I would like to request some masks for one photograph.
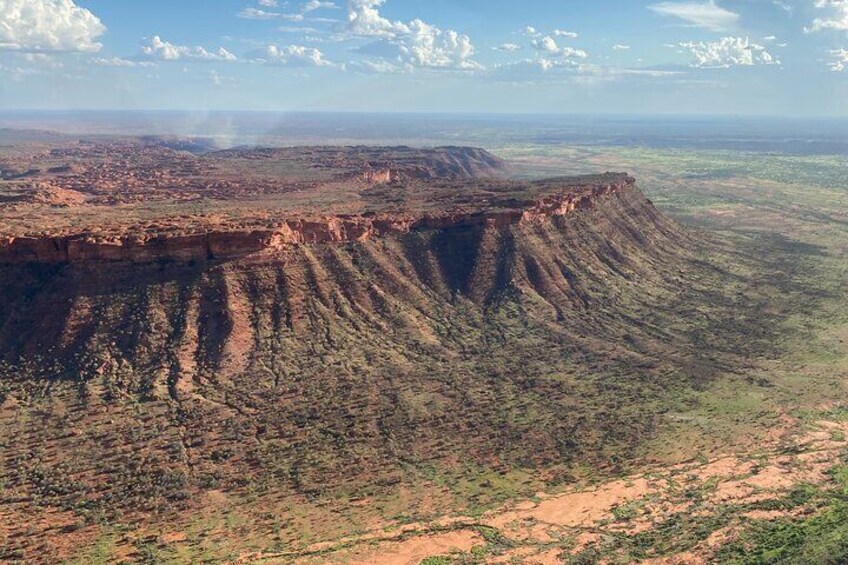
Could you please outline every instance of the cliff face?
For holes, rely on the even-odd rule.
[[[553,218],[592,207],[605,198],[635,189],[635,179],[622,175],[611,177],[607,183],[581,187],[578,191],[565,186],[557,193],[517,207],[480,211],[449,210],[440,212],[388,215],[384,214],[371,217],[350,215],[316,219],[298,218],[285,220],[268,229],[232,230],[193,234],[167,234],[144,236],[130,234],[102,240],[88,233],[50,237],[0,237],[0,263],[79,263],[97,261],[126,261],[140,263],[158,261],[192,261],[212,259],[232,259],[279,249],[291,245],[329,243],[348,243],[375,237],[384,237],[422,230],[467,228],[478,226],[491,226],[500,228]]]
[[[723,271],[703,261],[691,236],[659,213],[628,177],[544,192],[509,205],[463,212],[292,219],[272,229],[90,244],[83,239],[14,240],[6,245],[6,262],[0,265],[0,436],[6,438],[0,458],[0,493],[11,543],[32,548],[29,515],[60,508],[70,524],[94,515],[123,524],[147,520],[160,532],[162,515],[191,521],[210,499],[252,508],[258,492],[279,517],[307,502],[377,496],[456,471],[457,483],[482,469],[485,477],[546,466],[559,481],[569,466],[615,467],[608,453],[630,458],[661,419],[664,395],[710,377],[720,360],[721,347],[703,347],[706,337],[737,331],[727,321],[740,307],[735,297],[722,303]],[[39,533],[38,555],[51,554],[56,527],[48,523]],[[725,323],[718,332],[702,326],[689,331],[669,320],[692,319],[691,324]],[[255,522],[271,532],[270,508],[262,505]],[[690,316],[709,304],[711,316]],[[300,543],[285,527],[286,543]]]
[[[322,220],[292,220],[272,230],[211,233],[145,240],[129,238],[106,242],[74,238],[15,239],[5,245],[1,267],[0,338],[3,357],[12,362],[31,353],[69,360],[115,332],[123,333],[141,318],[170,320],[167,324],[190,325],[172,330],[197,340],[186,348],[192,366],[240,373],[259,345],[255,320],[272,316],[271,335],[281,330],[281,324],[311,340],[315,331],[302,326],[316,314],[305,313],[319,303],[343,318],[361,318],[361,324],[408,327],[407,315],[389,314],[391,303],[407,311],[424,313],[444,308],[459,298],[484,306],[526,291],[547,303],[543,310],[574,313],[592,299],[588,290],[629,284],[632,276],[658,278],[654,262],[672,263],[687,250],[688,237],[659,214],[629,177],[580,192],[542,198],[527,207],[493,211],[380,218],[340,217]],[[153,338],[138,326],[113,355],[136,364],[156,363],[177,338]],[[156,355],[140,354],[138,338],[142,337]],[[125,308],[160,309],[161,313],[132,314]],[[232,360],[221,351],[239,350]]]

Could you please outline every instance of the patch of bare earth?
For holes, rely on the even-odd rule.
[[[492,565],[512,563],[543,565],[562,563],[564,557],[600,543],[609,535],[631,535],[652,529],[674,516],[686,515],[707,517],[728,506],[778,499],[800,483],[822,484],[829,480],[827,473],[847,444],[834,438],[848,432],[848,423],[821,421],[806,431],[776,435],[774,442],[763,446],[762,455],[755,459],[744,455],[722,457],[706,462],[692,462],[650,471],[593,486],[552,494],[539,493],[534,500],[519,501],[506,508],[491,512],[478,519],[460,516],[443,518],[428,524],[409,524],[335,542],[316,545],[299,554],[246,556],[241,562],[367,565],[416,565],[426,558],[467,551],[486,544],[479,531],[486,528],[496,531],[505,542],[499,549],[493,549],[485,562]],[[720,528],[684,552],[659,556],[642,562],[654,565],[666,565],[707,563],[714,552],[733,539],[746,521],[779,519],[789,514],[785,511],[747,510],[740,512],[730,524]],[[693,492],[701,492],[702,499],[697,505],[690,500]]]

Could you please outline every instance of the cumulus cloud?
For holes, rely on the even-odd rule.
[[[546,36],[539,40],[534,40],[530,43],[535,49],[549,53],[556,53],[560,50],[556,42],[551,36]]]
[[[373,43],[363,47],[358,51],[391,60],[389,62],[410,68],[477,69],[481,66],[470,58],[475,54],[475,49],[469,37],[452,30],[444,30],[418,19],[409,22],[391,21],[380,14],[379,9],[386,0],[347,0],[348,19],[342,27],[342,31],[349,36],[378,39]]]
[[[848,0],[815,0],[815,8],[827,11],[827,15],[814,19],[812,23],[809,27],[805,27],[805,31],[809,33],[827,30],[848,31]]]
[[[694,58],[690,66],[701,68],[726,68],[736,66],[771,65],[779,65],[780,61],[773,57],[763,46],[750,42],[749,38],[735,37],[726,37],[714,42],[691,42],[679,43],[680,47],[690,52]]]
[[[520,33],[527,36],[533,37],[537,37],[541,35],[541,34],[535,27],[531,26],[525,26],[521,31]]]
[[[842,48],[830,51],[832,59],[829,66],[833,71],[838,72],[848,71],[848,50]]]
[[[393,44],[397,47],[399,60],[417,67],[469,69],[479,68],[478,64],[471,60],[476,50],[467,35],[462,35],[453,30],[443,31],[436,27],[419,20],[415,20],[409,23],[410,33],[401,37]]]
[[[141,46],[142,54],[149,59],[167,61],[187,60],[190,61],[236,61],[237,57],[222,47],[215,51],[209,51],[202,47],[198,46],[188,46],[176,45],[163,40],[159,36],[155,36],[150,39],[148,44]]]
[[[662,15],[671,16],[683,20],[691,26],[699,27],[715,31],[725,31],[735,26],[740,18],[739,14],[718,6],[714,0],[707,0],[706,2],[692,1],[675,2],[669,1],[660,2],[647,7],[651,10]]]
[[[262,50],[251,53],[250,58],[255,61],[270,64],[282,66],[301,67],[324,67],[335,66],[325,59],[323,54],[319,49],[307,47],[299,45],[290,45],[281,47],[274,45],[269,45]]]
[[[258,0],[258,4],[261,6],[266,7],[277,7],[278,5],[278,1],[276,0]]]
[[[507,52],[514,52],[520,50],[521,46],[517,44],[513,43],[504,43],[491,49],[495,50]]]
[[[620,50],[627,50],[631,49],[631,45],[620,44],[616,44],[612,46],[612,49],[617,51]]]
[[[368,37],[376,37],[395,38],[400,35],[409,33],[409,27],[402,22],[398,21],[393,22],[380,14],[379,8],[386,0],[347,0],[348,17],[345,31],[353,35]]]
[[[4,49],[39,52],[98,52],[103,45],[95,40],[107,30],[101,21],[89,10],[79,7],[71,0],[0,0],[0,49]]]
[[[546,36],[538,40],[534,40],[530,43],[534,48],[547,55],[555,55],[570,58],[576,58],[585,59],[588,55],[584,50],[567,47],[560,47],[551,36]]]

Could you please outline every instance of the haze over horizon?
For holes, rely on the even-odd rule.
[[[214,110],[496,113],[848,116],[848,0],[631,0],[522,3],[500,0],[481,5],[470,0],[437,0],[424,5],[406,0],[259,0],[112,2],[104,0],[0,0],[0,109]]]

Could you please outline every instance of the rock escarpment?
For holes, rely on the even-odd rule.
[[[241,201],[224,203],[237,219],[231,226],[205,215],[197,230],[129,229],[125,223],[105,237],[92,229],[5,239],[0,264],[0,505],[9,551],[28,550],[27,556],[56,555],[56,523],[145,523],[161,532],[163,515],[190,523],[210,500],[226,500],[246,512],[255,531],[279,531],[279,539],[296,547],[301,526],[275,522],[314,502],[324,521],[326,501],[392,498],[437,484],[465,484],[474,476],[487,492],[490,479],[542,468],[556,481],[569,480],[569,468],[616,469],[618,457],[633,457],[664,416],[663,398],[715,375],[736,333],[753,342],[748,326],[727,322],[742,309],[737,294],[715,292],[739,282],[703,258],[695,238],[659,212],[626,174],[527,182],[485,179],[365,182],[359,173],[299,192],[276,194],[286,205],[246,223]],[[344,212],[338,204],[319,215],[311,202],[339,201],[341,194],[353,202]],[[51,515],[56,522],[32,524],[32,515]],[[79,536],[98,534],[84,527]]]
[[[133,364],[160,363],[183,336],[195,336],[185,350],[186,366],[239,374],[262,346],[259,334],[294,331],[309,341],[324,331],[312,326],[316,316],[356,320],[365,326],[404,328],[415,334],[432,332],[410,323],[401,311],[423,313],[448,308],[456,299],[468,300],[483,307],[527,292],[547,305],[542,310],[575,317],[605,287],[607,298],[636,279],[662,281],[666,268],[690,253],[687,235],[657,212],[630,177],[619,175],[591,184],[553,182],[559,190],[516,207],[491,210],[400,215],[392,217],[340,217],[323,220],[291,220],[274,229],[93,242],[80,238],[16,239],[6,246],[0,272],[4,300],[0,305],[0,341],[7,361],[38,353],[69,361],[135,326],[109,357],[129,360]],[[151,337],[142,320],[161,319],[173,326],[174,336]],[[262,331],[254,325],[269,316],[275,321]],[[138,338],[152,348],[142,356]]]
[[[213,259],[231,259],[278,249],[291,245],[326,243],[344,243],[407,233],[420,230],[468,228],[478,226],[504,227],[553,218],[595,206],[601,200],[635,188],[635,179],[624,175],[607,175],[590,184],[583,184],[565,179],[561,181],[546,181],[552,194],[508,207],[469,211],[460,209],[413,213],[358,215],[342,215],[326,218],[296,218],[279,221],[266,229],[226,230],[186,234],[130,234],[114,236],[104,239],[88,233],[54,236],[0,238],[0,263],[76,263],[94,261],[120,261],[141,262],[164,261],[191,261]]]

